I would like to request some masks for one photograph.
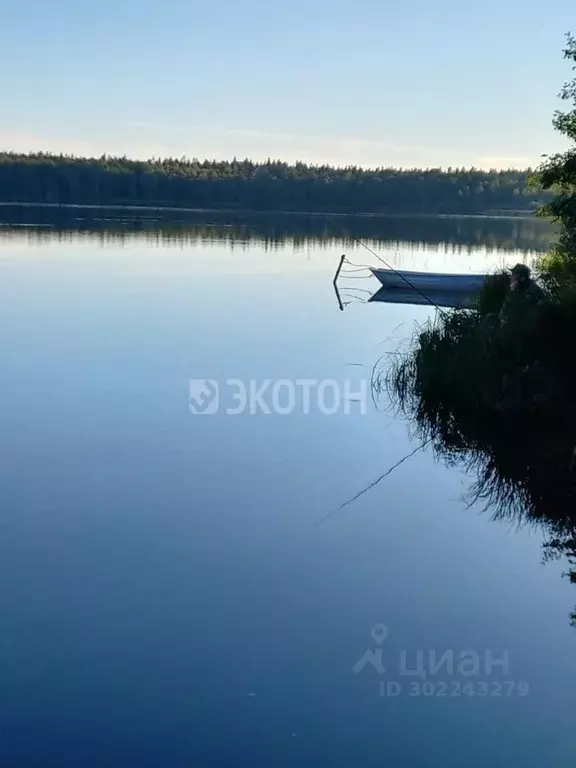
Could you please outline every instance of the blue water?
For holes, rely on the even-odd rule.
[[[571,766],[576,745],[572,720],[576,699],[576,630],[568,625],[576,594],[557,563],[542,565],[541,533],[491,521],[490,511],[466,505],[470,479],[459,468],[447,469],[423,449],[350,507],[337,508],[412,449],[408,426],[385,409],[343,400],[336,413],[323,413],[315,390],[308,410],[298,401],[290,413],[229,413],[235,388],[226,381],[327,380],[359,392],[379,357],[396,348],[430,312],[427,308],[352,302],[341,314],[330,283],[341,251],[355,261],[374,260],[351,243],[228,241],[206,237],[191,241],[137,235],[124,239],[69,234],[38,239],[23,231],[0,239],[0,764],[11,768],[239,766]],[[431,245],[403,246],[400,241],[381,250],[396,266],[470,271],[523,258],[523,253]],[[480,675],[444,674],[413,676],[419,649],[425,657],[476,651],[483,662]],[[220,407],[213,415],[190,412],[189,380],[206,378],[220,384]],[[381,680],[398,682],[399,695],[381,696]],[[374,662],[355,674],[354,667],[368,649]],[[366,291],[378,288],[372,279],[346,283]],[[485,671],[486,654],[509,662]],[[377,670],[378,649],[387,673]]]

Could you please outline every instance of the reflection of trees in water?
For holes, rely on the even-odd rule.
[[[289,246],[297,249],[311,246],[327,248],[352,244],[351,237],[362,238],[377,247],[411,244],[422,248],[444,244],[457,250],[475,248],[531,251],[544,252],[552,241],[553,229],[546,221],[536,218],[492,217],[423,217],[332,216],[287,214],[281,215],[168,211],[156,210],[59,208],[55,207],[1,206],[0,221],[5,221],[3,238],[11,236],[27,237],[31,242],[70,241],[79,237],[93,238],[102,243],[121,243],[143,238],[149,243],[186,245],[221,242],[231,247],[243,247],[254,241],[269,250]]]
[[[480,433],[470,437],[466,446],[456,453],[447,446],[440,446],[436,454],[450,461],[457,457],[476,477],[472,489],[472,501],[481,500],[494,510],[494,519],[507,519],[518,525],[533,525],[541,529],[545,537],[544,551],[546,560],[562,558],[567,564],[569,578],[576,584],[576,472],[575,461],[576,439],[576,412],[571,409],[548,417],[541,415],[532,419],[521,416],[498,420],[484,426]],[[572,621],[576,627],[576,610],[572,615]]]
[[[533,304],[520,296],[501,306],[500,311],[452,311],[441,314],[418,332],[411,349],[398,355],[386,375],[387,388],[400,412],[407,417],[418,438],[432,444],[437,457],[449,466],[464,466],[474,477],[469,502],[483,502],[497,518],[540,527],[546,537],[545,558],[561,557],[568,563],[570,579],[576,583],[576,402],[573,386],[576,376],[576,360],[572,353],[572,331],[576,324],[576,294],[561,301],[544,294]],[[576,626],[576,612],[571,616]]]
[[[536,525],[545,535],[545,560],[562,558],[568,564],[568,573],[572,582],[576,583],[576,473],[575,469],[576,421],[574,413],[558,413],[557,418],[545,418],[527,422],[521,417],[505,420],[486,429],[483,437],[462,456],[468,468],[476,473],[476,479],[472,490],[474,499],[481,499],[494,509],[494,519],[507,519],[519,525]],[[572,622],[576,627],[576,610],[572,615]]]

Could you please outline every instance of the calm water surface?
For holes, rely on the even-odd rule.
[[[373,280],[342,279],[346,311],[340,314],[330,281],[341,252],[357,263],[375,262],[366,251],[320,224],[290,233],[290,222],[249,224],[219,217],[193,223],[122,220],[117,214],[110,222],[0,229],[0,608],[0,764],[11,767],[210,766],[572,766],[576,745],[572,718],[576,702],[576,630],[568,625],[576,594],[555,563],[543,567],[540,532],[491,521],[490,511],[466,507],[470,480],[460,468],[447,469],[422,450],[348,508],[337,508],[413,448],[408,426],[385,409],[343,400],[336,413],[325,414],[313,392],[309,409],[298,397],[291,413],[225,413],[235,402],[227,380],[333,380],[339,392],[361,390],[378,358],[399,346],[430,313],[428,308],[361,303],[377,286]],[[406,221],[370,226],[370,244],[397,267],[469,272],[530,258],[545,247],[546,232],[532,223],[453,220],[421,223]],[[220,409],[211,415],[190,412],[188,381],[209,378],[220,384]],[[430,656],[468,654],[468,666],[423,677],[414,675],[420,650],[428,673]],[[469,674],[471,651],[480,655],[480,675]],[[486,654],[509,663],[485,669]],[[398,683],[391,696],[381,696],[384,681]]]

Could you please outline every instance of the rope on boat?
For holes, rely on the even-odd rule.
[[[332,510],[317,522],[318,526],[330,519],[334,514],[348,506],[372,489],[406,461],[424,448],[431,442],[432,438],[428,438],[389,468],[375,480],[337,508]],[[343,227],[342,230],[345,235],[364,248],[400,278],[412,289],[416,292],[444,316],[447,316],[443,309],[418,288],[403,274],[392,266],[382,257],[360,239],[352,234]],[[337,285],[338,279],[341,273],[359,272],[372,269],[369,265],[357,264],[348,260],[346,255],[342,255],[333,282],[341,311],[351,302],[342,303]],[[356,269],[349,270],[343,269],[344,262]],[[366,279],[363,277],[350,277],[347,279]],[[331,216],[326,216],[328,220],[334,222]],[[355,290],[349,287],[347,291]]]
[[[400,271],[396,269],[375,251],[358,237],[354,235],[344,227],[340,228],[344,235],[364,248],[372,255],[385,265],[385,266],[399,277],[413,290],[419,294],[423,299],[438,310],[442,315],[446,315],[443,309],[420,289],[416,286]],[[371,269],[368,265],[358,265],[348,261],[345,255],[342,255],[340,263],[334,279],[334,285],[336,288],[336,283],[342,269],[344,262],[348,262],[351,266]],[[330,216],[326,216],[327,220],[331,222],[336,226],[335,220]]]

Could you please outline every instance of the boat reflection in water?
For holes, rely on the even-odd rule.
[[[393,304],[424,305],[452,308],[472,308],[476,300],[476,293],[472,293],[458,289],[440,288],[433,289],[429,288],[421,293],[406,285],[405,287],[391,287],[383,286],[372,296],[366,301],[371,302],[381,302]]]

